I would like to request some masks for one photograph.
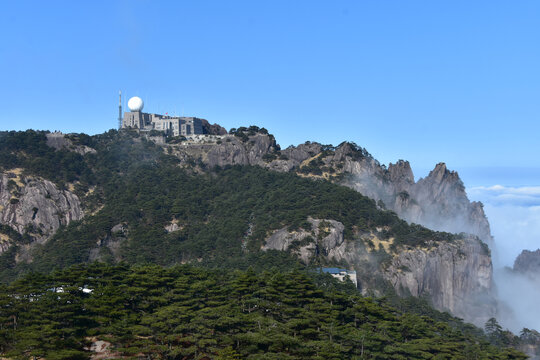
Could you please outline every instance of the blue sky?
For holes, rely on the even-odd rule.
[[[365,147],[384,164],[402,158],[411,161],[417,176],[423,176],[441,160],[461,173],[467,185],[538,185],[540,161],[540,2],[536,1],[202,1],[4,1],[0,15],[0,130],[35,128],[73,132],[99,133],[116,126],[118,90],[143,97],[148,112],[165,112],[203,117],[229,128],[253,124],[266,127],[283,147],[308,140],[337,144],[346,139]]]

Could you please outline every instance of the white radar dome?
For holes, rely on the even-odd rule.
[[[134,96],[135,97],[131,97],[128,101],[128,108],[133,112],[141,111],[143,109],[144,105],[143,101],[140,97]]]

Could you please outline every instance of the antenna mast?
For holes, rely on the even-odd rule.
[[[122,112],[121,95],[121,91],[119,91],[119,108],[118,125],[118,126],[119,131],[122,127]]]

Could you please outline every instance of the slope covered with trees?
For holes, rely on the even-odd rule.
[[[72,136],[72,141],[94,147],[98,151],[76,159],[66,174],[52,178],[62,186],[64,179],[78,179],[75,186],[90,214],[83,219],[60,229],[56,235],[44,245],[34,248],[31,263],[14,263],[15,251],[7,252],[0,256],[1,263],[11,265],[3,269],[2,279],[6,281],[25,271],[36,270],[44,272],[95,259],[111,262],[123,260],[133,264],[149,262],[166,265],[195,260],[234,267],[245,268],[262,258],[266,261],[270,255],[260,253],[261,244],[271,231],[285,227],[292,229],[309,226],[308,217],[337,220],[345,225],[345,238],[352,238],[354,232],[369,231],[377,227],[386,227],[385,238],[394,238],[393,246],[418,246],[429,240],[452,241],[456,236],[446,233],[433,232],[420,226],[412,226],[401,220],[392,212],[379,209],[374,201],[351,189],[328,182],[305,179],[291,173],[277,173],[257,167],[241,166],[209,169],[202,174],[179,166],[180,159],[164,154],[163,149],[131,132],[112,132],[94,137]],[[5,134],[11,144],[12,162],[2,162],[2,168],[21,167],[34,174],[46,176],[44,171],[59,160],[55,157],[64,155],[52,155],[49,150],[32,152],[33,162],[41,163],[42,167],[33,167],[27,164],[27,157],[22,150],[27,142],[42,144],[45,140],[43,133],[26,132]],[[176,231],[168,232],[165,227],[173,221],[177,226]],[[276,255],[287,264],[288,254]],[[44,146],[33,145],[40,150]]]
[[[430,359],[525,359],[523,355],[511,349],[500,349],[491,345],[482,337],[456,330],[447,324],[422,316],[400,312],[378,301],[361,297],[329,276],[319,276],[320,287],[301,271],[256,273],[252,271],[217,272],[186,266],[177,267],[108,265],[95,263],[89,266],[78,266],[50,275],[31,274],[0,290],[0,351],[5,355],[19,358],[32,357],[51,359],[84,359],[89,357],[92,343],[103,341],[112,343],[107,358],[130,357],[164,359]]]

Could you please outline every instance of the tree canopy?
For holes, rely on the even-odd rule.
[[[306,273],[298,271],[257,273],[250,269],[246,271],[212,271],[185,265],[165,268],[156,265],[134,266],[95,263],[88,265],[80,265],[49,275],[33,273],[0,289],[0,353],[13,358],[86,359],[91,355],[91,344],[99,340],[111,343],[109,358],[130,357],[160,359],[405,359],[526,359],[515,350],[497,348],[480,336],[467,335],[443,322],[438,322],[428,317],[401,312],[376,300],[336,289],[327,289],[317,286]],[[327,281],[337,282],[328,276]]]

